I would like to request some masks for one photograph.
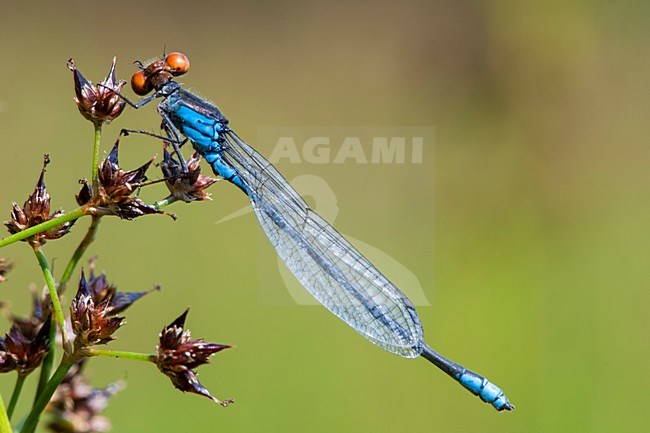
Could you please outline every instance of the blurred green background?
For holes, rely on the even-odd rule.
[[[185,2],[1,2],[0,9],[0,129],[0,203],[6,220],[12,200],[22,203],[37,179],[43,152],[52,155],[46,181],[55,206],[73,210],[78,178],[89,177],[92,129],[77,113],[67,58],[73,57],[81,71],[95,83],[105,76],[113,56],[118,55],[117,75],[127,80],[134,71],[131,61],[159,56],[164,46],[188,54],[193,68],[181,81],[221,106],[236,130],[265,156],[274,144],[255,142],[261,127],[433,126],[436,145],[427,144],[423,167],[281,164],[289,178],[318,171],[336,193],[339,211],[336,228],[389,254],[416,275],[432,305],[419,308],[429,345],[501,385],[518,410],[499,415],[422,359],[406,360],[377,349],[321,307],[259,302],[265,289],[283,291],[279,273],[259,270],[275,266],[276,257],[252,214],[217,226],[214,222],[247,205],[247,199],[233,186],[220,182],[212,190],[214,202],[170,207],[180,218],[146,217],[131,223],[106,218],[90,253],[99,256],[98,266],[123,290],[144,290],[159,282],[164,289],[132,308],[113,348],[149,352],[156,345],[158,332],[188,305],[192,307],[188,322],[194,337],[238,345],[199,370],[201,382],[219,398],[235,397],[238,402],[226,410],[201,397],[179,393],[152,366],[124,360],[95,359],[88,370],[97,387],[126,377],[129,387],[113,399],[107,411],[116,432],[232,431],[237,432],[383,432],[406,431],[479,432],[644,431],[650,383],[648,332],[649,159],[648,134],[650,3],[638,1],[614,2],[295,1]],[[19,265],[0,288],[0,299],[12,301],[16,313],[28,313],[28,283],[43,283],[26,245],[13,245],[0,251]],[[160,125],[154,106],[130,111],[104,130],[103,147],[107,151],[122,126],[154,130]],[[130,169],[160,150],[159,142],[135,136],[122,144],[123,165]],[[59,273],[89,222],[81,220],[69,237],[45,246]],[[14,381],[13,373],[0,379],[0,391],[7,402]],[[150,202],[163,196],[162,189],[142,193]],[[31,398],[27,390],[17,410],[22,414]]]

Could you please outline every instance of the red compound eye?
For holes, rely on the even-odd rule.
[[[166,69],[174,76],[179,76],[184,74],[188,72],[190,67],[189,59],[183,54],[178,52],[168,54],[165,60]]]
[[[138,95],[143,96],[151,92],[153,88],[151,84],[147,79],[145,75],[144,71],[139,71],[132,76],[131,81],[131,86],[134,92]]]

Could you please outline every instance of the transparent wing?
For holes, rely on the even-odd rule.
[[[414,307],[408,298],[387,279],[328,223],[310,209],[307,204],[272,165],[231,131],[225,134],[226,141],[223,152],[224,162],[232,166],[243,181],[260,224],[277,252],[290,270],[311,294],[328,309],[373,343],[390,352],[406,357],[418,357],[422,350],[423,330]]]

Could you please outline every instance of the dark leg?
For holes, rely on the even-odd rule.
[[[171,144],[180,162],[184,174],[188,172],[186,162],[181,153],[180,149],[187,141],[187,139],[182,140],[176,139],[177,135],[172,132],[174,131],[170,129],[165,121],[163,121],[163,127],[165,130],[166,136],[161,135],[153,133],[148,131],[142,130],[122,129],[120,132],[120,136],[127,136],[132,133],[145,135],[161,139]]]
[[[172,145],[177,156],[181,164],[184,173],[188,173],[187,165],[180,151],[180,147],[188,140],[181,140],[181,136],[180,132],[176,129],[166,113],[159,108],[158,111],[163,119],[162,126],[168,136],[174,139],[168,140]]]

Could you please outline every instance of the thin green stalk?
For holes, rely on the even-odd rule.
[[[177,201],[176,197],[171,196],[166,198],[155,203],[154,202],[154,207],[159,210]]]
[[[5,407],[5,406],[2,398],[0,394],[0,433],[12,433],[12,429],[11,426]]]
[[[86,251],[89,246],[95,239],[98,227],[101,221],[101,216],[93,215],[91,223],[86,234],[73,254],[59,282],[58,291],[59,294],[63,294],[72,275],[77,264]]]
[[[83,206],[73,211],[47,221],[19,232],[0,240],[0,248],[4,247],[18,241],[20,241],[42,232],[61,225],[67,222],[75,220],[87,214],[87,211]]]
[[[42,270],[51,299],[56,320],[62,333],[63,347],[66,353],[71,353],[71,345],[68,337],[63,313],[53,277],[47,260],[39,245],[33,246],[36,257]]]
[[[21,393],[26,376],[18,373],[16,382],[14,388],[7,410],[7,416],[10,421],[18,400]]]
[[[34,401],[34,403],[39,396],[48,380],[49,380],[52,367],[54,361],[55,351],[56,351],[54,342],[56,341],[56,326],[51,326],[50,329],[50,336],[49,334],[50,346],[48,352],[45,357],[41,366],[40,374]]]
[[[28,415],[19,433],[26,433],[33,432],[39,420],[41,414],[50,400],[56,389],[62,381],[69,370],[79,358],[76,356],[71,356],[69,357],[64,355],[63,359],[50,380],[48,381],[43,390],[38,397],[32,409]]]
[[[98,184],[99,186],[98,177],[99,158],[100,150],[101,128],[101,123],[99,124],[95,124],[95,132],[93,150],[93,156],[91,173],[93,191],[98,191]]]
[[[108,357],[128,359],[140,361],[145,362],[156,362],[156,356],[151,354],[146,354],[133,352],[119,351],[108,350],[100,349],[92,349],[88,348],[84,349],[80,352],[83,356],[103,356]]]

